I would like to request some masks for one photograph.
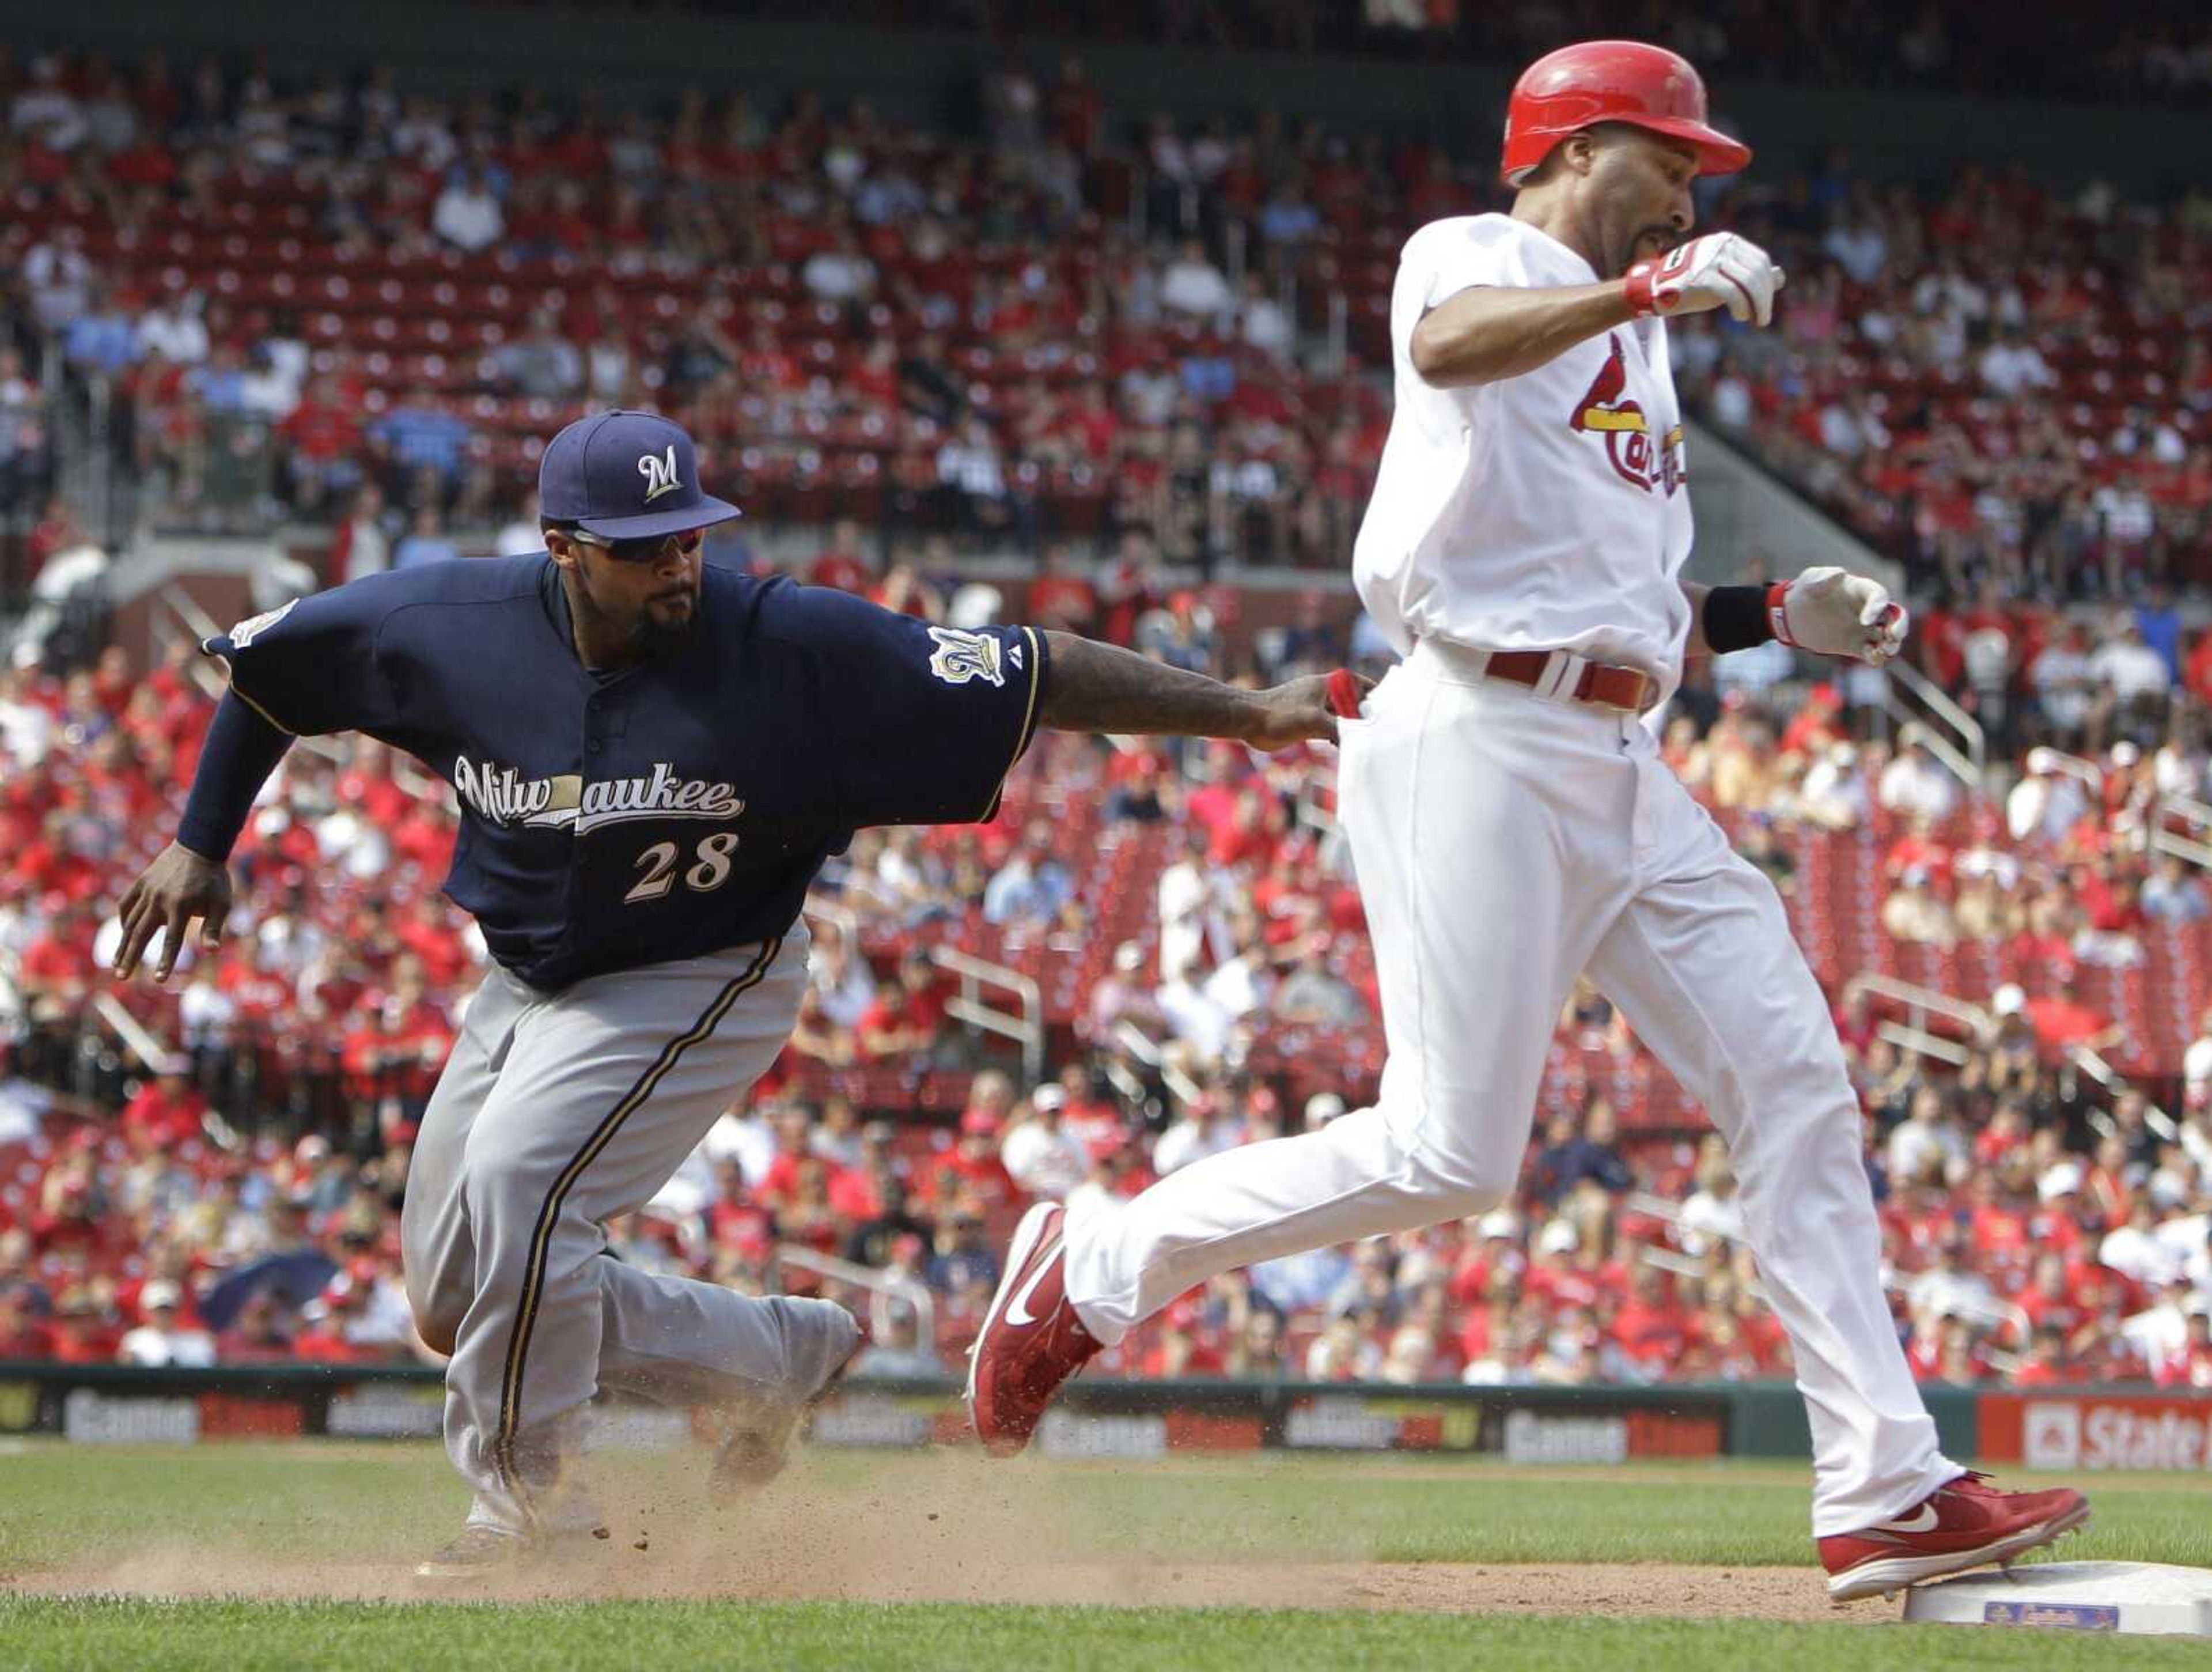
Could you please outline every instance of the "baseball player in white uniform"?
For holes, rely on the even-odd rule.
[[[1861,1158],[1860,1112],[1824,997],[1792,939],[1778,897],[1661,762],[1651,719],[1678,683],[1681,660],[1779,640],[1808,651],[1881,665],[1900,647],[1905,614],[1875,581],[1825,568],[1772,587],[1698,587],[1680,581],[1692,528],[1665,319],[1723,307],[1745,327],[1766,327],[1784,277],[1761,249],[1728,232],[1692,238],[1693,179],[1743,168],[1749,150],[1708,125],[1702,82],[1676,54],[1634,42],[1585,42],[1539,61],[1515,88],[1504,158],[1513,210],[1430,223],[1406,244],[1391,304],[1396,410],[1354,556],[1360,597],[1405,658],[1340,727],[1340,806],[1376,951],[1389,1055],[1376,1103],[1310,1134],[1226,1152],[1178,1170],[1133,1200],[1071,1218],[1048,1203],[1024,1218],[972,1361],[968,1398],[979,1436],[995,1452],[1020,1450],[1055,1389],[1096,1351],[1214,1273],[1308,1249],[1486,1212],[1516,1189],[1554,1020],[1577,974],[1587,970],[1727,1138],[1767,1297],[1790,1335],[1814,1444],[1814,1534],[1838,1600],[2017,1556],[2087,1519],[2079,1493],[2001,1493],[1944,1456],[1901,1352],[1880,1279],[1879,1227]]]

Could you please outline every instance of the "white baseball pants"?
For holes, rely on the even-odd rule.
[[[495,966],[469,1003],[457,1042],[428,1108],[410,1167],[402,1222],[406,1288],[424,1338],[449,1351],[444,1433],[450,1460],[476,1491],[470,1521],[516,1532],[554,1529],[591,1511],[559,1486],[582,1408],[602,1387],[676,1406],[775,1399],[787,1389],[802,1395],[848,1351],[858,1330],[847,1313],[825,1303],[745,1297],[714,1284],[646,1273],[607,1256],[602,1222],[641,1207],[659,1190],[730,1102],[772,1063],[793,1028],[805,976],[807,934],[799,926],[781,939],[586,979],[557,993],[541,992]]]
[[[1729,1142],[1751,1243],[1771,1303],[1790,1338],[1814,1438],[1815,1535],[1859,1529],[1899,1513],[1961,1472],[1944,1458],[1897,1341],[1879,1279],[1879,1228],[1861,1158],[1861,1116],[1824,998],[1792,939],[1778,897],[1671,774],[1639,720],[1480,677],[1468,654],[1430,642],[1391,672],[1341,730],[1339,801],[1376,955],[1389,1052],[1377,1103],[1311,1133],[1226,1152],[1180,1170],[1127,1203],[1099,1207],[1066,1228],[1066,1292],[1088,1329],[1109,1343],[1194,1284],[1235,1267],[1489,1210],[1516,1189],[1555,1020],[1578,972],[1586,971],[1707,1111]]]

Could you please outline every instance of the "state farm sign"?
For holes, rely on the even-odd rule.
[[[2200,1398],[2086,1395],[2053,1396],[1984,1395],[1979,1401],[1979,1451],[1984,1459],[2057,1470],[2133,1470],[2199,1471],[2212,1466],[2212,1401]]]

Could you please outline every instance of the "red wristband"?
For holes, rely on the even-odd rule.
[[[1800,648],[1797,641],[1790,633],[1787,622],[1785,595],[1791,583],[1786,581],[1772,583],[1766,592],[1766,608],[1769,623],[1774,639],[1791,648]]]
[[[1645,317],[1656,313],[1657,306],[1653,292],[1653,280],[1661,264],[1656,258],[1634,264],[1629,270],[1623,281],[1625,294],[1632,317]]]

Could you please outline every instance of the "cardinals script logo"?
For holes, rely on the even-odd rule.
[[[1603,435],[1610,467],[1626,482],[1647,492],[1659,486],[1671,498],[1686,476],[1682,465],[1683,431],[1678,424],[1667,431],[1662,441],[1655,442],[1648,420],[1638,403],[1626,398],[1626,368],[1618,333],[1610,333],[1607,360],[1571,417],[1571,429]]]

